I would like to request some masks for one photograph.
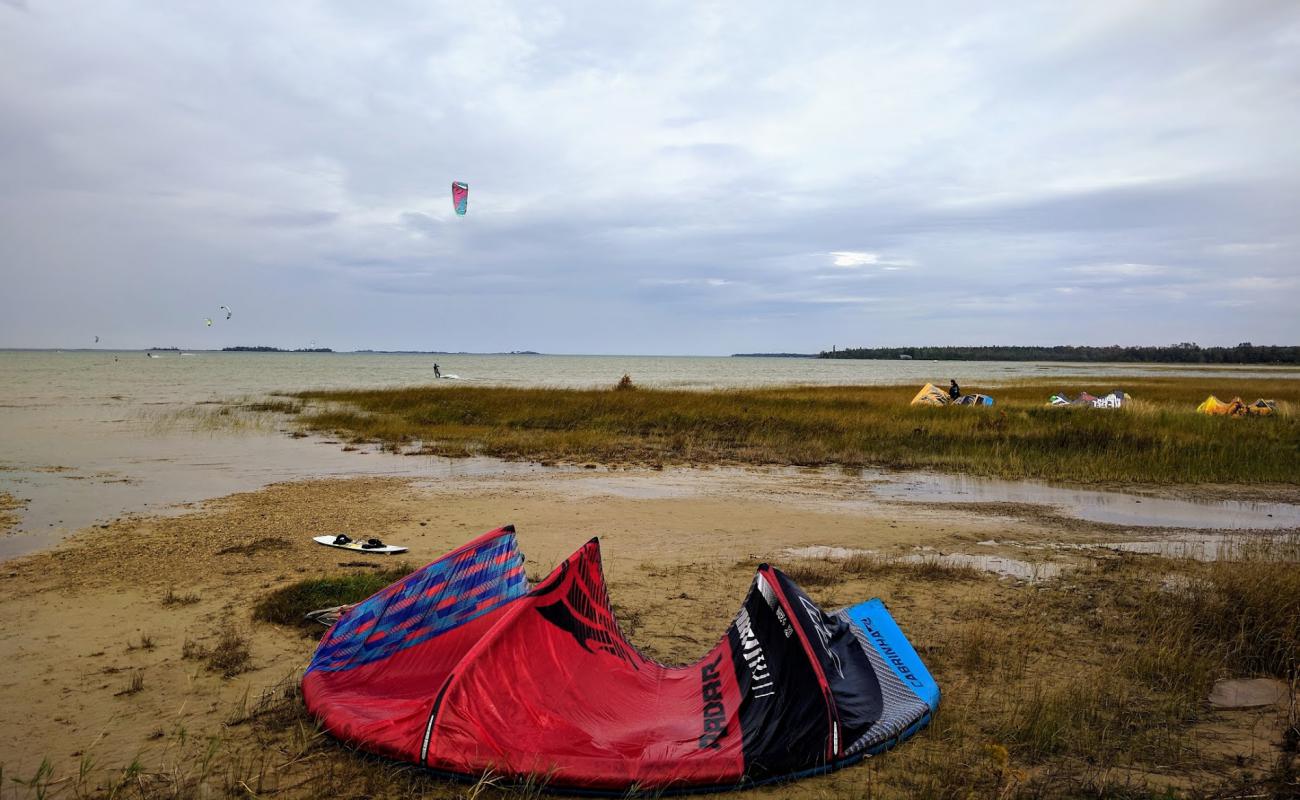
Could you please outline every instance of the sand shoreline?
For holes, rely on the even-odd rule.
[[[0,684],[0,760],[7,776],[31,774],[48,758],[58,776],[75,775],[83,758],[93,757],[104,781],[133,761],[157,770],[177,755],[177,735],[216,736],[234,749],[252,743],[249,727],[229,724],[251,700],[304,668],[315,643],[301,632],[251,620],[255,599],[304,577],[343,571],[357,559],[310,542],[313,533],[369,534],[411,547],[408,563],[420,565],[485,530],[507,523],[517,525],[530,576],[540,576],[589,537],[600,535],[614,603],[634,644],[668,663],[692,661],[719,637],[743,596],[757,561],[789,562],[789,550],[817,546],[903,553],[921,545],[941,551],[969,550],[974,542],[1096,541],[1114,532],[1037,516],[903,504],[865,509],[855,506],[854,484],[818,474],[776,475],[745,471],[692,474],[697,491],[685,492],[664,472],[630,472],[626,483],[611,482],[611,473],[482,476],[434,483],[406,478],[352,478],[284,483],[219,499],[177,516],[129,518],[84,531],[53,550],[0,565],[0,599],[7,611],[0,641],[7,672]],[[922,648],[939,646],[943,629],[960,621],[971,591],[1014,604],[1035,593],[1031,585],[993,577],[967,584],[915,585],[901,578],[811,588],[817,601],[832,607],[879,594]],[[229,627],[248,638],[253,670],[226,679],[183,655],[188,643],[208,647]],[[796,784],[796,795],[851,784],[869,773],[865,770]],[[198,596],[192,604],[163,604],[168,592]]]

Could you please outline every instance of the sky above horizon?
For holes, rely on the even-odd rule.
[[[235,346],[681,354],[808,352],[846,346],[1026,344],[1300,344],[1300,3],[1288,0],[972,4],[849,2],[804,6],[777,2],[605,4],[529,2],[241,3],[0,0],[0,347],[58,347]],[[452,213],[451,181],[470,184],[468,216]]]

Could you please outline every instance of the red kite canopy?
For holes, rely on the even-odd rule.
[[[722,640],[695,664],[673,668],[646,657],[624,638],[609,606],[597,539],[591,539],[530,592],[512,526],[483,535],[348,610],[322,640],[302,683],[307,707],[333,735],[363,749],[458,776],[476,777],[489,770],[516,779],[544,775],[546,786],[623,794],[628,791],[735,787],[817,773],[844,766],[905,740],[927,723],[939,700],[938,687],[878,599],[831,615],[825,614],[781,571],[761,565],[746,599]]]

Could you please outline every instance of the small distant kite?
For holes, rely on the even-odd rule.
[[[452,196],[454,208],[457,215],[463,216],[467,213],[468,187],[467,183],[459,181],[452,182]]]
[[[100,338],[97,334],[94,338],[94,343],[99,343],[100,339]]]
[[[205,325],[210,328],[213,324],[213,322],[211,318],[205,318]]]
[[[228,306],[222,305],[218,309],[226,311],[226,319],[229,320],[232,316],[232,311]]]

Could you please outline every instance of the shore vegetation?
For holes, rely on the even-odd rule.
[[[339,436],[355,444],[373,442],[395,452],[575,463],[636,464],[742,464],[932,469],[999,478],[1156,484],[1237,483],[1300,484],[1300,421],[1292,411],[1300,402],[1300,380],[1157,377],[1121,381],[1083,378],[1019,382],[993,387],[963,387],[996,397],[994,407],[910,407],[917,386],[850,386],[691,391],[639,388],[635,391],[452,386],[302,392],[296,396],[307,404],[296,418],[308,429]],[[1244,419],[1205,416],[1194,409],[1209,394],[1278,400],[1278,415]],[[1120,387],[1135,399],[1123,409],[1055,408],[1045,404],[1051,393],[1104,392]]]
[[[896,613],[943,690],[941,708],[928,730],[876,760],[817,779],[753,790],[753,797],[1001,798],[1082,797],[1166,798],[1293,797],[1300,786],[1300,720],[1295,709],[1300,653],[1300,572],[1294,568],[1295,538],[1253,548],[1241,561],[1204,563],[1119,553],[1045,583],[1012,585],[969,569],[936,568],[871,556],[789,560],[779,564],[826,608],[873,590],[896,599]],[[514,786],[489,773],[469,784],[449,782],[412,767],[354,751],[323,734],[304,709],[295,674],[232,712],[224,738],[210,740],[201,768],[169,769],[136,767],[130,776],[77,796],[161,798],[206,796],[214,791],[232,796],[422,798],[534,798],[545,785],[544,778]],[[1217,679],[1266,675],[1288,688],[1291,712],[1258,743],[1255,763],[1244,767],[1217,727],[1234,714],[1254,718],[1258,711],[1216,711],[1205,701]],[[307,607],[354,602],[373,587],[414,569],[404,564],[382,573],[336,573],[287,585],[264,596],[253,615],[294,627]],[[677,624],[667,633],[638,628],[634,643],[650,656],[670,661],[682,629]],[[686,565],[675,574],[687,582],[717,569],[753,572],[751,559],[731,565]],[[723,610],[688,625],[694,641],[717,634],[726,621]],[[213,650],[238,650],[237,670],[248,660],[239,640],[186,655],[214,662]],[[925,582],[924,601],[904,602],[918,578]],[[117,695],[126,697],[146,687],[136,675]],[[191,753],[182,732],[164,752]],[[58,780],[52,768],[33,779],[51,786]]]

